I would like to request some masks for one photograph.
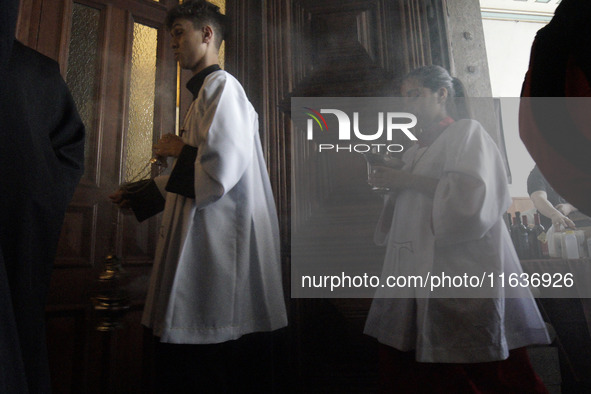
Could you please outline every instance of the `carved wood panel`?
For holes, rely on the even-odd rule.
[[[290,97],[379,96],[393,96],[397,94],[399,79],[414,67],[434,63],[449,67],[449,49],[445,21],[444,2],[433,0],[398,0],[394,1],[372,0],[324,0],[320,1],[304,0],[295,0],[291,3],[293,12],[291,21],[293,25],[290,45],[293,87],[280,103],[282,111],[290,113]],[[296,226],[310,217],[311,211],[324,198],[334,193],[335,183],[329,181],[333,172],[347,172],[358,178],[357,186],[340,192],[359,193],[364,186],[363,172],[358,170],[363,161],[356,161],[342,155],[328,159],[318,154],[315,144],[302,137],[302,130],[290,130],[294,142],[292,154],[299,165],[291,167],[308,178],[311,168],[321,169],[316,178],[309,182],[301,181],[297,172],[292,175],[300,189],[297,194],[304,198],[291,207],[297,211],[293,216]],[[326,160],[326,165],[318,167],[318,161]]]
[[[370,233],[380,207],[379,197],[371,206],[358,206],[356,197],[367,192],[365,163],[360,156],[360,161],[320,157],[315,146],[305,138],[303,130],[295,129],[289,119],[291,97],[377,96],[397,94],[397,79],[417,66],[434,63],[450,68],[443,0],[271,0],[266,3],[264,25],[265,70],[263,123],[272,147],[269,154],[273,160],[270,169],[281,216],[284,247],[291,247],[291,230],[298,229],[314,239],[328,240],[331,235],[339,234],[357,248],[364,240],[342,224],[353,210],[364,210],[368,219],[364,227]],[[291,350],[294,363],[293,385],[301,392],[371,392],[377,390],[375,343],[361,333],[370,300],[333,299],[329,300],[292,299],[290,319],[292,342]],[[350,173],[346,183],[332,181],[330,174],[336,171]],[[315,223],[319,215],[324,215],[325,223],[333,223],[333,228],[318,227]],[[367,247],[368,258],[380,258],[381,251]],[[290,275],[289,255],[284,264],[285,274]],[[295,193],[304,198],[291,199]]]

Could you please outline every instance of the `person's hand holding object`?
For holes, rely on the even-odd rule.
[[[153,151],[157,156],[166,158],[167,157],[178,157],[180,154],[185,144],[182,139],[182,138],[174,134],[169,133],[161,137],[157,143],[153,147]]]

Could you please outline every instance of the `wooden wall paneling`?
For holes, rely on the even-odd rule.
[[[295,96],[375,96],[396,94],[395,81],[413,68],[433,62],[432,52],[441,63],[449,63],[449,48],[446,37],[444,7],[439,3],[428,0],[403,0],[392,2],[376,0],[334,1],[328,0],[320,1],[302,0],[293,2],[294,12],[293,45],[294,51],[294,88],[283,101],[282,110],[289,112],[289,98]],[[309,143],[294,136],[294,155],[302,165],[301,172],[307,176],[311,168],[320,169],[325,173],[319,173],[317,182],[300,183],[297,172],[292,175],[301,189],[297,192],[304,200],[302,209],[296,207],[297,224],[310,214],[305,207],[314,208],[319,200],[336,191],[330,188],[342,186],[334,182],[327,182],[335,172],[343,172],[348,165],[351,173],[361,175],[357,170],[358,164],[344,159],[343,154],[327,159],[326,155],[318,155]],[[318,161],[325,161],[325,165],[319,165]],[[316,44],[310,44],[316,38]]]
[[[306,35],[305,28],[310,22],[306,19],[310,17],[304,10],[303,4],[299,1],[295,1],[293,4],[293,31],[290,35],[289,31],[285,33],[289,40],[289,45],[292,49],[292,54],[299,54],[299,56],[293,56],[291,59],[293,66],[293,84],[299,84],[306,77],[308,69],[305,60],[306,58],[304,54],[309,54],[312,50],[312,43]],[[292,90],[291,88],[288,92]]]
[[[143,366],[141,362],[138,362],[138,358],[142,357],[144,348],[144,330],[141,324],[141,319],[143,311],[143,302],[142,305],[133,306],[124,318],[124,325],[121,330],[117,333],[119,343],[123,343],[125,346],[117,346],[116,360],[114,364],[119,373],[115,377],[115,383],[116,391],[120,393],[129,393],[140,389],[143,375]]]
[[[365,66],[377,61],[383,69],[386,57],[378,54],[383,46],[370,43],[378,36],[376,32],[368,32],[369,24],[365,23],[372,18],[368,16],[370,11],[357,8],[358,4],[348,3],[349,9],[338,7],[339,13],[331,13],[331,7],[337,7],[335,2],[297,2],[293,4],[293,36],[287,33],[292,51],[294,76],[284,75],[283,79],[293,79],[293,88],[285,92],[283,99],[283,116],[289,115],[289,96],[347,95],[360,91],[351,72],[347,68],[349,64]],[[338,390],[347,386],[345,375],[358,382],[352,384],[357,388],[361,381],[353,370],[335,360],[341,356],[342,362],[354,357],[348,353],[350,338],[346,333],[348,323],[335,307],[335,303],[324,300],[293,299],[292,306],[293,351],[298,388],[303,392],[314,390]],[[310,226],[323,202],[329,197],[334,186],[331,182],[329,162],[320,163],[327,158],[317,155],[314,144],[306,140],[304,132],[288,124],[293,145],[291,149],[292,158],[290,162],[293,192],[301,197],[291,204],[291,222],[293,231],[310,231],[317,235],[319,230]],[[342,29],[351,29],[355,34],[340,31],[331,38],[330,27]],[[335,23],[342,15],[347,22],[357,26],[344,25]],[[333,41],[326,49],[322,37]],[[319,168],[321,173],[316,179],[310,178],[310,174],[317,173]],[[343,353],[336,349],[348,349]],[[314,28],[319,28],[321,32],[315,32]],[[362,36],[362,42],[357,41]],[[344,86],[344,90],[337,90]]]
[[[420,0],[383,1],[377,0],[295,0],[291,1],[272,1],[269,8],[272,13],[281,7],[292,7],[292,16],[273,14],[274,23],[292,23],[291,31],[271,30],[268,36],[281,35],[288,38],[284,47],[291,49],[292,73],[280,72],[268,79],[274,83],[287,80],[293,85],[278,100],[284,116],[290,115],[290,97],[396,95],[395,81],[416,66],[438,62],[448,67],[449,49],[446,39],[444,7],[438,1]],[[364,163],[320,154],[302,133],[287,122],[285,131],[294,143],[291,151],[292,196],[297,193],[299,199],[291,202],[291,229],[328,243],[336,235],[347,240],[346,244],[381,265],[384,251],[374,247],[359,232],[372,233],[380,206],[379,198],[369,203]],[[340,392],[356,390],[367,392],[377,389],[376,342],[361,334],[370,300],[333,299],[329,300],[295,299],[291,303],[296,367],[301,389],[305,392],[310,390]],[[342,223],[360,208],[357,201],[365,201],[364,211],[367,219],[357,233],[351,231]],[[351,174],[346,182],[336,181],[330,176],[336,173]],[[280,50],[273,46],[270,58]],[[328,224],[318,227],[319,219]]]
[[[422,65],[429,64],[430,60],[428,51],[427,53],[424,48],[425,42],[423,33],[425,26],[421,17],[421,0],[409,0],[405,2],[405,14],[408,25],[408,44],[409,54],[408,52],[410,70]]]
[[[406,68],[405,73],[413,69],[424,65],[435,64],[443,66],[449,70],[452,65],[451,52],[451,48],[448,37],[446,9],[446,4],[445,0],[405,0],[401,3],[402,7],[403,20],[400,21],[404,30],[402,33],[406,36],[406,42],[405,46],[407,51]]]
[[[85,328],[85,309],[76,309],[74,310],[55,310],[47,312],[47,336],[55,340],[48,341],[48,352],[54,356],[53,361],[50,365],[50,373],[53,381],[56,385],[65,389],[62,393],[73,393],[80,392],[84,384],[85,346],[86,335]]]
[[[97,204],[89,205],[72,203],[67,208],[62,228],[57,250],[57,257],[55,263],[55,268],[66,268],[78,266],[90,268],[94,265],[96,245],[97,225],[98,208]]]
[[[451,47],[448,26],[446,0],[426,0],[425,12],[429,29],[429,38],[430,42],[432,63],[443,67],[453,73],[453,63],[451,55]]]
[[[247,0],[237,1],[227,1],[226,8],[226,14],[232,22],[226,37],[226,50],[225,69],[240,81],[259,116],[260,128],[264,151],[268,155],[269,149],[266,132],[265,120],[262,115],[263,97],[263,81],[266,77],[263,71],[263,47],[262,20],[263,6],[262,2],[254,0]]]
[[[158,2],[151,0],[99,0],[109,4],[116,8],[123,9],[138,17],[148,20],[163,22],[167,11],[174,4],[175,0],[170,0],[167,2]]]
[[[145,392],[142,380],[144,378],[142,360],[144,345],[144,330],[140,324],[143,306],[134,306],[123,319],[123,325],[119,330],[112,332],[101,332],[94,330],[89,333],[90,353],[90,373],[86,393],[106,393],[120,394]]]
[[[37,34],[41,3],[42,0],[20,0],[19,5],[19,16],[15,31],[15,37],[24,44],[32,47],[31,42],[36,39]]]
[[[70,39],[70,28],[72,20],[72,1],[62,1],[63,5],[61,21],[61,28],[59,44],[58,50],[59,50],[58,58],[58,62],[60,65],[60,69],[62,76],[66,76],[68,61],[68,50]]]
[[[65,2],[58,0],[43,0],[41,10],[39,29],[34,49],[51,58],[59,62],[61,49],[63,48],[63,41],[61,36],[64,28],[64,22]]]
[[[289,29],[284,16],[291,10],[285,5],[276,7],[271,6],[264,9],[260,1],[243,1],[239,2],[228,2],[238,6],[229,10],[229,16],[237,21],[228,43],[228,68],[230,72],[235,71],[239,80],[244,82],[245,88],[259,115],[261,135],[265,156],[280,219],[283,250],[287,249],[289,221],[287,198],[289,194],[289,131],[282,113],[278,111],[278,103],[285,93],[285,83],[289,84],[289,78],[285,78],[286,73],[290,73],[290,52],[282,40],[285,35],[278,35],[277,32]],[[263,73],[252,72],[262,68]]]
[[[289,204],[291,187],[290,180],[290,148],[291,128],[290,121],[279,108],[280,103],[289,91],[292,72],[292,55],[289,42],[291,26],[290,19],[291,13],[290,2],[285,1],[268,2],[265,12],[265,22],[264,47],[265,51],[263,69],[266,76],[264,83],[263,96],[264,105],[263,110],[265,133],[269,136],[268,151],[271,178],[281,220],[282,244],[287,251],[289,246],[290,216]]]
[[[19,22],[17,25],[17,38],[27,45],[34,49],[37,49],[39,34],[40,36],[40,26],[43,4],[44,0],[23,0],[20,4],[19,12],[22,12],[23,17],[19,17]]]
[[[94,330],[91,325],[88,332],[87,347],[88,354],[86,366],[87,370],[87,376],[81,391],[90,394],[116,393],[115,392],[112,382],[114,371],[111,361],[116,345],[116,336],[109,332],[101,332]]]
[[[265,1],[262,10],[262,66],[264,78],[262,82],[262,109],[261,113],[263,132],[266,137],[267,161],[269,167],[270,177],[279,215],[281,238],[283,281],[288,311],[289,327],[278,349],[277,363],[284,372],[281,392],[298,392],[297,388],[300,384],[296,359],[299,354],[294,334],[298,327],[297,305],[290,297],[290,287],[291,205],[291,122],[288,116],[280,109],[280,105],[292,87],[293,63],[292,41],[291,32],[293,27],[291,19],[292,14],[291,1],[285,0]]]

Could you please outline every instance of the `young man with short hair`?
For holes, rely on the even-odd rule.
[[[151,190],[155,199],[165,203],[162,224],[142,323],[152,329],[157,340],[156,355],[157,390],[171,392],[178,390],[190,392],[267,392],[270,388],[270,371],[263,369],[271,364],[268,332],[287,325],[281,274],[278,221],[259,136],[258,117],[239,82],[218,66],[218,53],[226,28],[226,17],[220,13],[218,7],[205,1],[186,1],[169,12],[166,22],[172,37],[172,47],[181,67],[192,71],[193,76],[187,85],[194,98],[183,123],[181,136],[166,134],[154,146],[155,155],[177,159],[170,175],[157,177],[145,190]],[[121,189],[110,197],[120,205],[127,203],[128,196]]]

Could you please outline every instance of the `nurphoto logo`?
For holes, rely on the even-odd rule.
[[[360,117],[359,112],[353,112],[353,121],[351,126],[351,119],[349,115],[343,111],[338,109],[321,109],[317,111],[309,107],[304,107],[306,115],[310,117],[307,121],[307,140],[313,140],[315,128],[321,132],[328,132],[328,125],[326,119],[322,114],[331,114],[335,116],[338,123],[338,141],[350,141],[354,138],[361,141],[376,141],[383,137],[385,131],[387,141],[391,142],[395,133],[402,132],[410,141],[416,141],[417,139],[409,129],[413,128],[417,124],[417,120],[416,116],[410,113],[402,112],[377,112],[377,118],[378,122],[377,131],[374,132],[360,131]],[[332,150],[337,152],[342,151],[365,153],[370,151],[377,152],[402,152],[403,146],[399,144],[391,143],[332,144],[322,143],[319,146],[319,152]]]

